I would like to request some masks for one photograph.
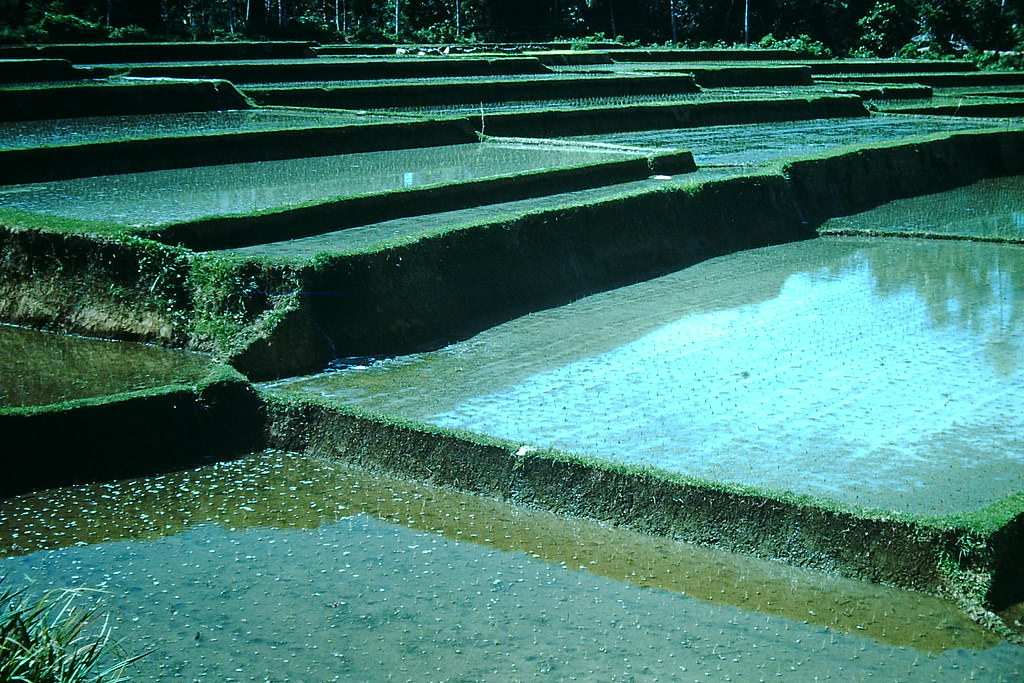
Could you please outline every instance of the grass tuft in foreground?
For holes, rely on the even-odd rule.
[[[130,680],[127,674],[128,666],[145,655],[127,658],[121,657],[111,637],[111,631],[101,604],[88,595],[95,592],[88,589],[70,589],[50,591],[37,598],[28,597],[25,589],[6,588],[0,592],[0,681],[35,683],[116,683]]]

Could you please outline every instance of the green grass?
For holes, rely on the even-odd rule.
[[[102,601],[97,601],[93,596],[94,591],[80,588],[50,591],[37,598],[30,598],[25,588],[8,588],[0,592],[0,680],[7,682],[44,683],[113,683],[130,680],[128,666],[146,655],[127,657],[122,654],[113,639]]]

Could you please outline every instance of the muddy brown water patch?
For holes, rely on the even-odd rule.
[[[69,336],[0,324],[0,407],[42,405],[156,387],[181,382],[196,382],[208,375],[216,364],[208,355],[134,343]]]

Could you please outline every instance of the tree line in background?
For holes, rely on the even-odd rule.
[[[534,42],[570,39],[580,48],[606,37],[625,42],[700,46],[756,43],[835,55],[896,56],[961,54],[971,51],[1020,49],[1024,41],[1024,0],[714,0],[699,2],[684,0],[361,0],[0,0],[0,42],[73,42],[163,40],[297,39],[324,42]]]

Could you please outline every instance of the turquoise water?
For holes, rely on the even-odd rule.
[[[40,492],[0,502],[0,572],[16,583],[33,582],[33,590],[86,585],[106,591],[113,632],[130,654],[153,649],[136,670],[138,680],[244,681],[425,680],[791,680],[1012,681],[1024,673],[1024,650],[981,633],[951,606],[927,597],[741,558],[733,566],[724,554],[655,540],[648,546],[639,536],[395,481],[379,480],[326,463],[278,453],[266,453],[201,469],[138,480]],[[674,591],[641,587],[669,581],[681,578]],[[764,611],[738,608],[761,601]]]
[[[271,383],[268,387],[330,397],[368,410],[500,437],[529,446],[585,453],[618,462],[652,466],[698,478],[823,497],[860,507],[923,514],[949,514],[978,509],[1024,489],[1024,251],[1016,246],[956,241],[853,238],[820,239],[733,254],[651,281],[588,297],[569,305],[516,319],[438,351],[353,366],[339,371]]]

